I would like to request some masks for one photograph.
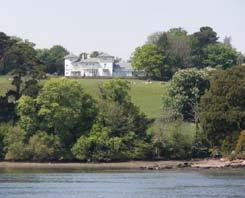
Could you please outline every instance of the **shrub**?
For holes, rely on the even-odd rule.
[[[11,128],[7,131],[9,132],[5,134],[4,141],[4,149],[6,153],[5,156],[5,160],[18,161],[29,159],[28,151],[27,150],[25,146],[24,140],[25,138],[25,134],[18,126]]]
[[[110,158],[109,153],[110,148],[109,145],[109,130],[106,128],[102,127],[99,125],[94,125],[92,130],[88,136],[82,136],[80,137],[72,148],[72,152],[75,157],[80,160],[105,161],[109,159]]]
[[[172,159],[184,159],[190,157],[191,157],[192,147],[194,140],[195,129],[192,124],[188,123],[188,124],[183,122],[182,120],[173,120],[175,121],[155,123],[156,124],[155,128],[151,129],[153,130],[153,135],[152,133],[153,139],[154,154],[156,158]]]
[[[96,123],[88,136],[81,136],[77,141],[72,148],[72,152],[76,159],[86,161],[84,160],[91,161],[106,161],[117,160],[140,159],[144,159],[149,157],[149,152],[151,151],[150,146],[147,142],[142,139],[137,139],[137,137],[134,133],[130,133],[126,134],[121,137],[117,136],[112,136],[111,130]]]
[[[49,135],[45,132],[38,132],[30,138],[28,143],[27,148],[30,158],[31,159],[35,161],[47,161],[58,160],[60,156],[61,152],[61,144],[58,136],[56,135]]]

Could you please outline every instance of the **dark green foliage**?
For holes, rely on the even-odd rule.
[[[23,95],[30,96],[35,98],[38,94],[40,89],[41,89],[41,86],[38,81],[39,80],[31,79],[26,81],[24,86],[22,92]]]
[[[64,58],[68,53],[68,51],[63,47],[59,45],[56,45],[49,49],[38,49],[37,52],[37,57],[46,67],[46,72],[51,74],[56,73],[60,75],[63,75],[64,73]]]
[[[191,54],[192,62],[194,67],[202,68],[204,67],[203,63],[204,59],[204,54],[203,49],[210,44],[212,44],[216,43],[218,39],[217,34],[211,27],[202,27],[201,26],[200,31],[196,32],[192,35],[190,35],[191,47]]]
[[[233,49],[222,43],[218,43],[216,44],[208,45],[208,46],[204,48],[203,53],[204,53],[203,58],[204,58],[203,63],[204,66],[226,69],[231,67],[232,66],[236,65],[238,57],[238,53]]]
[[[5,96],[0,96],[0,122],[1,122],[5,121],[3,122],[11,121],[15,116],[15,104],[13,102],[9,102],[8,99],[8,95]]]
[[[197,132],[194,142],[192,144],[191,153],[191,157],[194,158],[202,158],[209,157],[211,153],[210,152],[210,144],[205,135],[204,132],[199,132],[198,134]]]
[[[202,126],[213,146],[221,146],[224,140],[225,140],[233,144],[234,137],[238,132],[245,128],[245,80],[245,66],[236,66],[231,68],[224,71],[219,70],[211,81],[211,85],[210,88],[201,99],[201,114],[200,114]]]
[[[13,40],[8,36],[4,33],[2,32],[0,32],[0,74],[5,74],[9,72],[10,70],[11,72],[11,68],[7,67],[5,63],[5,61],[8,50],[17,42]]]
[[[210,44],[216,43],[218,39],[217,34],[211,27],[205,26],[206,27],[201,27],[199,32],[194,33],[193,36],[197,39],[198,43],[199,46],[202,47],[207,45]]]

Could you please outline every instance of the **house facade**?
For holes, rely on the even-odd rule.
[[[120,62],[116,64],[114,64],[115,61],[114,56],[105,53],[101,53],[98,57],[94,58],[88,58],[84,57],[80,58],[78,56],[71,54],[65,56],[65,65],[64,63],[65,71],[65,76],[70,76],[93,77],[100,76],[109,77],[116,76],[120,77],[121,76],[128,77],[132,76],[133,70],[130,63],[124,62]]]

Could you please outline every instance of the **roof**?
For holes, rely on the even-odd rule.
[[[118,65],[122,68],[128,69],[132,69],[132,67],[131,63],[123,61],[119,62]]]
[[[101,55],[100,53],[98,57],[115,57],[106,53],[101,53]]]
[[[81,62],[99,62],[99,59],[97,58],[89,58],[87,59],[79,61]]]
[[[69,54],[64,57],[65,59],[74,58],[79,58],[77,56],[71,53]]]

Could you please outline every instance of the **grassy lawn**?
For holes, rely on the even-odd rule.
[[[7,76],[4,76],[0,75],[0,95],[4,95],[6,92],[8,90],[12,88],[10,77],[6,75]]]
[[[154,118],[159,117],[161,110],[161,97],[164,91],[165,85],[160,83],[159,81],[154,81],[150,84],[147,84],[146,81],[142,80],[129,80],[131,83],[131,89],[130,94],[131,92],[132,101],[144,112],[150,117]],[[107,79],[76,79],[81,83],[84,88],[85,92],[92,95],[93,97],[97,99],[99,95],[98,94],[98,90],[99,84],[105,82],[103,81],[107,81]],[[6,91],[7,90],[11,88],[11,81],[9,80],[9,76],[0,76],[0,95],[3,95]]]
[[[163,93],[165,86],[166,85],[162,84],[158,81],[154,81],[150,84],[146,84],[146,81],[142,80],[129,80],[131,83],[131,89],[130,93],[132,98],[132,101],[138,106],[139,106],[142,111],[146,113],[149,117],[153,117],[154,118],[159,117],[161,110],[161,97]],[[93,97],[98,98],[98,90],[99,84],[107,80],[97,79],[79,79],[79,80],[84,88],[85,91],[93,96]]]

